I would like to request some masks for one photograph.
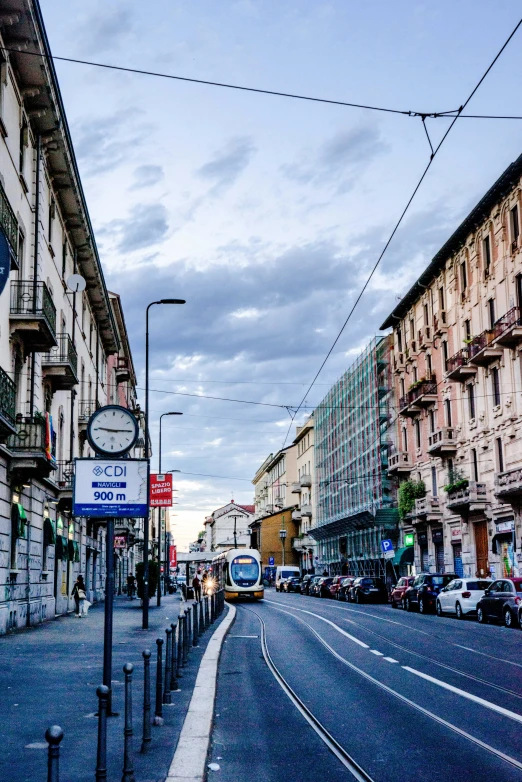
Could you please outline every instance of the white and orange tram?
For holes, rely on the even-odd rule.
[[[259,551],[252,549],[231,549],[216,556],[212,561],[212,572],[218,588],[223,588],[225,593],[225,599],[229,601],[243,599],[264,599],[264,589],[262,581],[261,562]]]

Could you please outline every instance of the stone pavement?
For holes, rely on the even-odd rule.
[[[78,619],[72,614],[0,639],[0,690],[1,726],[0,779],[6,782],[35,782],[46,779],[45,729],[52,724],[60,724],[65,734],[61,747],[60,782],[93,782],[96,765],[97,733],[98,720],[92,715],[97,709],[96,687],[102,682],[103,603],[92,607],[86,619]],[[166,778],[191,697],[201,658],[217,622],[204,633],[197,648],[191,651],[178,692],[172,694],[173,706],[164,706],[165,725],[152,728],[152,741],[149,752],[143,756],[139,751],[141,745],[143,692],[143,648],[151,648],[151,687],[152,717],[154,713],[156,637],[166,638],[164,631],[178,614],[182,604],[178,595],[162,597],[162,607],[151,605],[148,631],[141,630],[141,612],[138,601],[115,597],[113,661],[113,709],[120,712],[120,717],[108,719],[108,781],[121,780],[123,763],[124,694],[122,666],[131,661],[135,667],[133,684],[134,764],[137,782],[162,782]]]

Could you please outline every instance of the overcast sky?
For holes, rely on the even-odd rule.
[[[181,550],[194,538],[208,513],[229,501],[252,502],[252,477],[267,455],[281,447],[291,418],[283,408],[193,398],[175,393],[201,394],[290,406],[299,404],[429,158],[429,145],[418,118],[254,94],[57,62],[56,66],[108,286],[121,295],[141,388],[144,384],[144,319],[146,304],[161,297],[186,298],[184,307],[153,307],[151,317],[151,425],[156,459],[159,414],[179,410],[183,416],[163,420],[163,468],[179,469],[175,534]],[[404,110],[445,111],[460,106],[519,19],[519,3],[476,0],[425,2],[386,0],[190,0],[149,0],[145,3],[104,0],[40,0],[53,53],[172,74]],[[522,122],[461,119],[450,134],[380,268],[306,403],[312,409],[356,356],[423,267],[506,166],[522,152]],[[522,35],[520,31],[469,106],[469,113],[511,114],[519,111]],[[448,120],[430,120],[427,127],[435,142],[446,131]]]

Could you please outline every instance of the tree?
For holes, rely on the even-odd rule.
[[[420,481],[408,480],[400,484],[398,492],[398,507],[401,520],[414,509],[416,499],[424,497],[426,494],[426,488],[424,483],[421,479]]]

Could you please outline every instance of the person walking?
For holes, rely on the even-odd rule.
[[[198,603],[201,599],[201,583],[199,578],[198,573],[196,573],[192,581],[192,585],[194,590],[194,598]]]
[[[71,595],[75,601],[75,615],[80,618],[84,615],[86,615],[86,608],[85,604],[86,598],[86,588],[82,575],[78,575],[72,590]]]

